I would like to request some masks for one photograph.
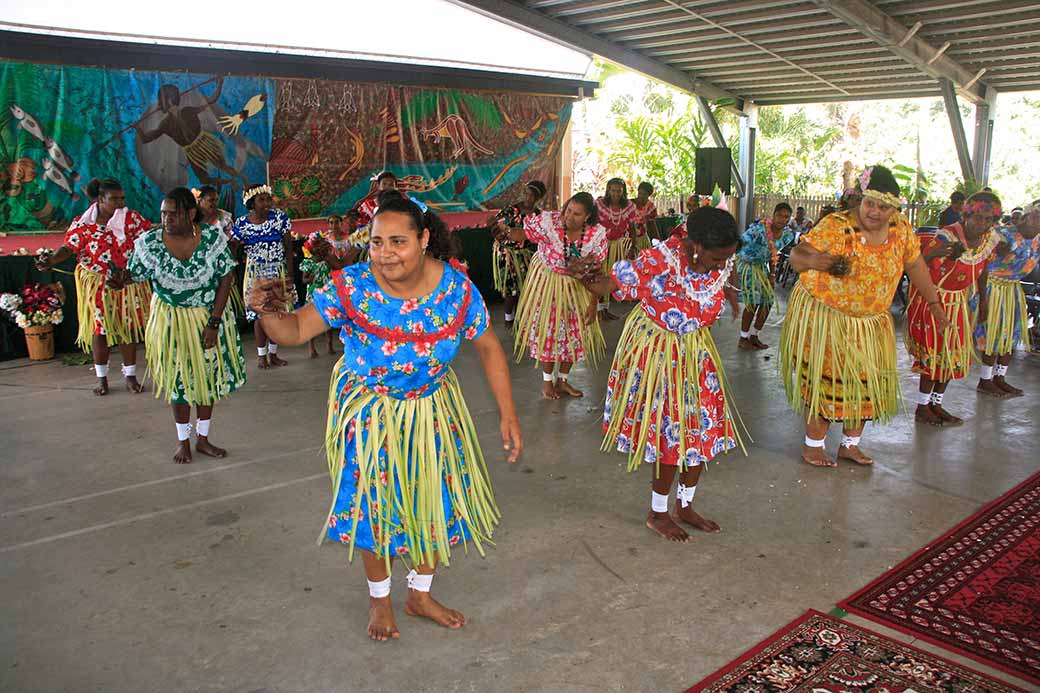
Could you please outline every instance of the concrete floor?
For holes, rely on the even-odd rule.
[[[735,325],[727,322],[714,328],[738,406],[754,437],[747,457],[732,453],[706,471],[697,496],[698,510],[720,522],[724,533],[679,546],[661,541],[642,525],[649,500],[648,474],[627,475],[622,455],[599,454],[601,404],[608,365],[593,373],[578,367],[572,381],[586,390],[586,399],[554,403],[539,400],[540,378],[528,362],[512,370],[527,446],[521,463],[509,467],[499,452],[496,411],[472,349],[465,348],[456,365],[485,448],[504,519],[487,558],[462,554],[435,579],[434,594],[472,619],[460,633],[398,615],[401,641],[376,645],[365,636],[367,594],[360,561],[348,565],[343,547],[314,545],[329,503],[330,485],[320,449],[331,357],[309,361],[303,349],[285,350],[290,366],[260,374],[250,359],[249,384],[216,410],[212,438],[232,456],[178,468],[169,461],[174,428],[165,404],[116,389],[105,400],[92,397],[90,368],[20,361],[0,365],[0,691],[679,691],[692,685],[810,607],[824,611],[1036,470],[1040,359],[1019,354],[1010,375],[1031,394],[1004,403],[975,396],[973,379],[951,385],[947,408],[967,418],[960,429],[918,428],[907,414],[884,428],[868,427],[864,447],[879,460],[873,468],[812,469],[796,459],[802,437],[799,418],[788,409],[774,369],[776,349],[750,354],[735,350]],[[900,345],[906,396],[917,386]],[[405,594],[404,570],[397,569],[393,595],[399,606]],[[611,347],[621,331],[619,321],[605,330]],[[764,340],[775,345],[779,330],[770,326]]]

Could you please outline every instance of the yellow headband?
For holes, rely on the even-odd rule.
[[[257,186],[243,192],[243,204],[245,204],[253,197],[260,194],[272,194],[271,186],[264,184],[266,185]]]
[[[898,197],[891,193],[887,193],[872,189],[863,190],[863,196],[871,198],[897,209],[901,208],[901,201]]]

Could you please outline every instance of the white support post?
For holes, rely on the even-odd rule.
[[[987,186],[990,167],[995,117],[995,103],[980,103],[976,105],[974,146],[972,160],[974,167],[974,173],[976,181],[983,186]]]
[[[755,152],[756,146],[757,124],[757,107],[750,105],[745,105],[745,115],[740,118],[740,138],[739,161],[740,174],[744,182],[737,218],[740,231],[745,230],[752,219],[754,208]]]

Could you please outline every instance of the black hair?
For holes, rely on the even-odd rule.
[[[188,188],[182,186],[171,189],[164,197],[164,201],[169,201],[173,202],[177,211],[187,213],[190,220],[192,210],[197,210],[197,201],[194,195]]]
[[[397,189],[388,189],[378,193],[376,197],[376,205],[380,208],[390,200],[399,198],[402,199],[406,199],[404,195]]]
[[[377,175],[376,182],[377,185],[383,180],[387,178],[391,178],[397,181],[398,179],[396,175],[390,171],[386,170]]]
[[[429,230],[429,244],[426,250],[431,257],[444,260],[460,256],[460,250],[458,240],[455,234],[451,233],[441,218],[433,212],[428,211],[424,212],[412,201],[402,196],[388,198],[385,203],[380,205],[374,216],[374,219],[383,214],[393,212],[406,214],[411,218],[412,226],[420,236],[424,229]]]
[[[775,214],[780,211],[785,210],[792,214],[793,211],[791,205],[787,202],[780,202],[774,207],[773,214]],[[801,209],[804,211],[804,208],[798,207]]]
[[[255,205],[255,200],[258,195],[252,195],[245,203],[247,210],[253,210]],[[254,183],[247,187],[245,190],[247,193],[257,188],[266,185],[263,183]]]
[[[888,193],[898,197],[901,195],[900,187],[893,174],[887,167],[876,165],[870,168],[870,177],[867,186],[867,190],[874,190],[883,193]]]
[[[596,224],[598,220],[598,210],[595,200],[591,194],[587,192],[578,192],[568,199],[563,208],[565,209],[571,202],[575,202],[581,205],[585,208],[587,216],[586,225]]]
[[[619,184],[622,189],[622,197],[619,203],[621,208],[623,209],[628,206],[629,201],[627,195],[627,186],[624,180],[618,177],[616,177],[607,181],[603,199],[609,203],[609,198],[607,198],[607,192],[611,185]]]
[[[960,191],[955,191],[951,194],[950,199],[951,203],[963,202],[966,201],[966,196]]]
[[[217,194],[219,195],[217,188],[211,185],[204,185],[199,188],[199,197],[200,199],[210,193]]]
[[[92,200],[96,200],[101,196],[114,191],[123,191],[121,184],[117,181],[109,178],[103,179],[94,178],[86,185],[85,190],[88,197]]]
[[[543,198],[546,194],[547,190],[546,186],[542,181],[538,180],[532,180],[526,184],[526,187],[531,189],[535,191],[538,199]]]
[[[727,211],[710,206],[696,209],[687,216],[686,225],[688,237],[706,249],[726,248],[732,246],[740,247],[740,236],[735,218]]]
[[[806,211],[804,207],[802,206],[798,206],[796,209],[796,211],[800,211],[804,212]]]
[[[642,182],[638,184],[637,189],[638,192],[646,191],[648,196],[653,194],[654,190],[654,186],[648,182]]]
[[[327,221],[330,222],[335,219],[337,221],[342,221],[343,219],[342,215],[336,214],[331,214],[327,216]]]

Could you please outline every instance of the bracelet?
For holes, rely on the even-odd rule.
[[[220,316],[211,316],[207,322],[207,328],[214,329],[218,329],[221,325],[222,320]]]

